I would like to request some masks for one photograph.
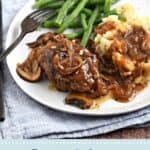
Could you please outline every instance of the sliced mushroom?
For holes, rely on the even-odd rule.
[[[40,80],[41,76],[42,76],[42,72],[40,67],[37,61],[35,60],[32,61],[28,60],[26,61],[22,64],[18,64],[17,67],[16,71],[20,77],[27,81],[32,82],[36,82],[36,81]]]
[[[82,109],[88,109],[92,107],[94,103],[94,101],[90,98],[85,95],[81,94],[71,94],[67,96],[65,100],[66,104],[74,105]]]

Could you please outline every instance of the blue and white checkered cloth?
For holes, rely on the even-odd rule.
[[[140,125],[150,125],[148,124],[144,124],[150,122],[150,107],[134,112],[129,114],[111,117],[86,117],[74,115],[70,115],[65,113],[54,111],[37,103],[23,93],[18,87],[15,83],[10,74],[6,65],[4,65],[4,71],[5,75],[4,88],[3,90],[4,94],[6,110],[6,120],[4,123],[0,123],[0,138],[10,139],[47,138],[76,138],[90,136],[107,133],[112,131],[131,126]],[[4,34],[6,35],[9,26],[14,16],[18,11],[26,2],[26,0],[8,0],[10,1],[3,0],[4,16]]]

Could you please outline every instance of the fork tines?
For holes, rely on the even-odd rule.
[[[44,17],[48,17],[48,16],[51,12],[51,10],[49,9],[43,9],[35,11],[27,16],[27,18],[30,18],[36,21],[41,22],[41,21],[43,18]]]

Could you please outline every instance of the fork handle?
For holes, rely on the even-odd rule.
[[[0,66],[0,92],[1,90],[0,95],[0,121],[4,121],[5,119],[5,111],[4,107],[5,109],[4,104],[4,98],[2,92],[2,88],[3,84],[2,86],[3,82],[3,74],[2,67],[3,67],[1,63]]]
[[[22,40],[26,34],[25,32],[22,32],[14,42],[2,53],[0,55],[0,62],[4,60],[10,53]]]

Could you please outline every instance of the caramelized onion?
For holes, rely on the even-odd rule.
[[[117,84],[112,84],[110,88],[111,88],[111,91],[114,99],[120,102],[128,102],[129,100],[129,96],[130,98],[133,93],[133,88],[129,86],[131,86],[132,85],[127,86],[129,87],[123,88]]]
[[[82,63],[82,58],[79,56],[74,56],[70,59],[69,57],[65,58],[62,60],[61,61],[58,54],[56,54],[53,59],[53,62],[55,67],[60,74],[64,75],[68,75],[73,73],[79,69],[81,67]]]
[[[103,79],[98,79],[97,82],[97,90],[100,94],[102,96],[106,95],[108,92],[107,86],[105,84],[102,80]]]
[[[95,33],[100,34],[104,34],[106,32],[116,28],[116,23],[112,21],[108,22],[106,22],[97,26],[95,29]]]

